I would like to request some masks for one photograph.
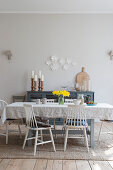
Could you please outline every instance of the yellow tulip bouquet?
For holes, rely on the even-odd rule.
[[[69,97],[70,96],[70,92],[69,92],[65,90],[63,91],[53,91],[52,93],[53,95],[57,95],[58,96],[58,100],[59,104],[64,104],[64,97],[67,97],[65,96]]]

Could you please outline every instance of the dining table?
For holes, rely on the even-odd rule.
[[[37,116],[46,118],[51,119],[61,118],[65,119],[70,116],[73,114],[71,113],[77,114],[77,111],[76,106],[71,108],[67,106],[71,105],[67,103],[62,104],[64,105],[60,105],[57,103],[37,104],[34,102],[17,102],[7,105],[6,110],[6,112],[4,112],[6,119],[19,119],[26,118],[24,107],[24,104],[32,104],[34,111],[35,115]],[[90,120],[90,144],[91,148],[94,148],[94,126],[95,120],[99,119],[106,120],[113,120],[113,106],[109,104],[105,103],[99,103],[93,106],[89,106],[86,104],[84,104],[84,112],[86,116],[86,119]],[[74,103],[71,104],[74,106]]]

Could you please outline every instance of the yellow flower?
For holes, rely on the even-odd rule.
[[[69,92],[65,90],[63,91],[53,91],[52,94],[55,95],[60,96],[60,95],[64,97],[66,96],[69,97],[70,96],[70,92]]]

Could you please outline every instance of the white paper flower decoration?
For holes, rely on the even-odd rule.
[[[51,56],[50,59],[52,62],[57,62],[57,57],[55,56]]]
[[[45,62],[47,63],[46,64],[49,66],[51,63],[51,61],[49,60]]]
[[[46,61],[46,63],[50,68],[52,71],[55,71],[59,69],[60,68],[62,68],[64,70],[68,70],[68,68],[72,66],[76,66],[76,62],[72,62],[69,58],[62,58],[58,59],[56,56],[52,56],[49,58],[50,59]]]
[[[71,60],[67,58],[66,59],[66,64],[71,64]]]
[[[69,66],[70,65],[66,64],[62,67],[63,69],[64,70],[68,70]]]
[[[76,66],[78,64],[76,62],[72,62],[72,66]]]
[[[60,59],[59,60],[60,65],[64,65],[65,63],[65,59],[62,58]]]
[[[51,70],[54,71],[58,70],[59,66],[57,63],[52,63],[50,66]]]

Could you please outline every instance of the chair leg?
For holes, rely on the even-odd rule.
[[[66,132],[64,145],[64,151],[66,151],[67,142],[68,134],[68,128],[66,128]]]
[[[56,152],[54,141],[52,132],[51,128],[49,128],[50,134],[51,139],[54,151]]]
[[[89,153],[88,139],[86,131],[86,129],[84,129],[84,131],[86,143],[87,149]]]
[[[20,138],[22,138],[22,136],[20,126],[18,122],[18,127]]]
[[[6,121],[6,144],[8,144],[8,123],[10,122]]]
[[[23,145],[23,149],[24,149],[28,135],[29,131],[29,129],[27,129],[27,130],[24,141]]]
[[[101,122],[100,130],[99,132],[98,139],[98,143],[100,139],[101,129],[102,131],[103,122]]]
[[[37,143],[38,135],[38,130],[36,130],[35,142],[34,147],[34,157],[36,154]]]

